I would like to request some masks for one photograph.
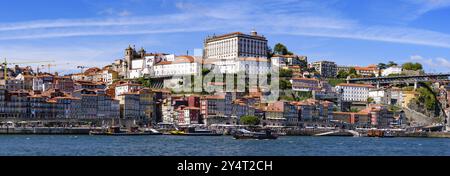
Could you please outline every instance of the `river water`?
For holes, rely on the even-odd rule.
[[[438,138],[375,138],[353,137],[311,137],[297,136],[281,137],[276,140],[236,140],[229,136],[210,137],[188,136],[92,136],[82,135],[78,136],[68,135],[2,135],[0,138],[0,156],[108,156],[222,156],[333,156],[442,156],[440,155],[450,156],[450,139]]]

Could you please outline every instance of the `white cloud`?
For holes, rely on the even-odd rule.
[[[354,20],[340,17],[339,13],[329,9],[327,6],[314,1],[267,2],[269,6],[251,1],[235,1],[215,4],[213,9],[206,4],[194,3],[199,1],[194,1],[189,3],[179,2],[173,5],[182,11],[174,14],[136,17],[129,17],[130,11],[121,11],[124,17],[83,19],[70,19],[46,20],[12,23],[0,23],[0,40],[33,39],[85,36],[102,36],[171,33],[206,31],[222,31],[249,30],[254,27],[261,33],[269,33],[353,39],[401,43],[439,47],[450,48],[450,35],[443,33],[413,28],[389,26],[365,26]],[[444,0],[429,1],[430,7],[436,8],[445,6],[448,1]],[[115,13],[115,9],[106,9],[104,13]],[[273,10],[270,5],[285,10],[279,11]],[[316,6],[317,9],[310,10]],[[325,12],[333,11],[329,14]]]
[[[436,71],[443,72],[449,72],[446,70],[450,69],[450,61],[447,59],[442,57],[432,58],[425,58],[419,55],[414,55],[410,57],[410,61],[422,63],[430,72],[438,72]]]

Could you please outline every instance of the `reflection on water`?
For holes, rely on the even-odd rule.
[[[343,137],[281,137],[276,140],[235,140],[230,136],[221,136],[217,137],[199,136],[195,137],[183,136],[120,136],[116,137],[102,136],[37,136],[0,136],[0,155],[50,155],[71,156],[122,155],[129,156],[134,155],[141,156],[173,156],[196,155],[201,156],[222,155],[236,155],[240,156],[244,155],[269,156],[325,156],[336,155],[340,156],[359,155],[397,155],[401,156],[420,155],[446,155],[450,156],[450,139],[434,138],[365,138]]]

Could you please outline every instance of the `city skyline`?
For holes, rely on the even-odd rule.
[[[450,31],[444,17],[449,15],[450,0],[382,1],[370,1],[362,3],[357,1],[284,1],[280,2],[262,1],[153,1],[138,0],[101,1],[48,1],[30,2],[14,1],[0,7],[0,52],[0,56],[16,61],[37,60],[57,60],[57,67],[51,70],[66,72],[77,72],[76,65],[101,66],[111,63],[115,59],[122,58],[124,49],[130,44],[145,48],[149,52],[160,52],[180,54],[193,53],[194,48],[202,48],[203,41],[208,35],[221,34],[238,31],[248,33],[253,29],[268,38],[270,47],[279,42],[284,44],[294,53],[308,56],[311,61],[324,60],[331,60],[340,65],[368,65],[392,60],[400,63],[411,61],[422,63],[428,72],[445,72],[450,66]]]

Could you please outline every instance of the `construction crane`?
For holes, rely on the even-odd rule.
[[[58,65],[52,64],[46,64],[44,65],[40,65],[43,67],[47,67],[48,69],[48,73],[51,73],[51,67],[55,67]]]
[[[42,61],[38,61],[22,62],[12,63],[8,63],[6,58],[5,58],[3,63],[0,64],[3,65],[4,73],[4,80],[7,80],[8,78],[8,74],[7,76],[8,71],[6,70],[8,70],[7,66],[10,65],[28,64],[45,63],[55,62],[54,60]]]

